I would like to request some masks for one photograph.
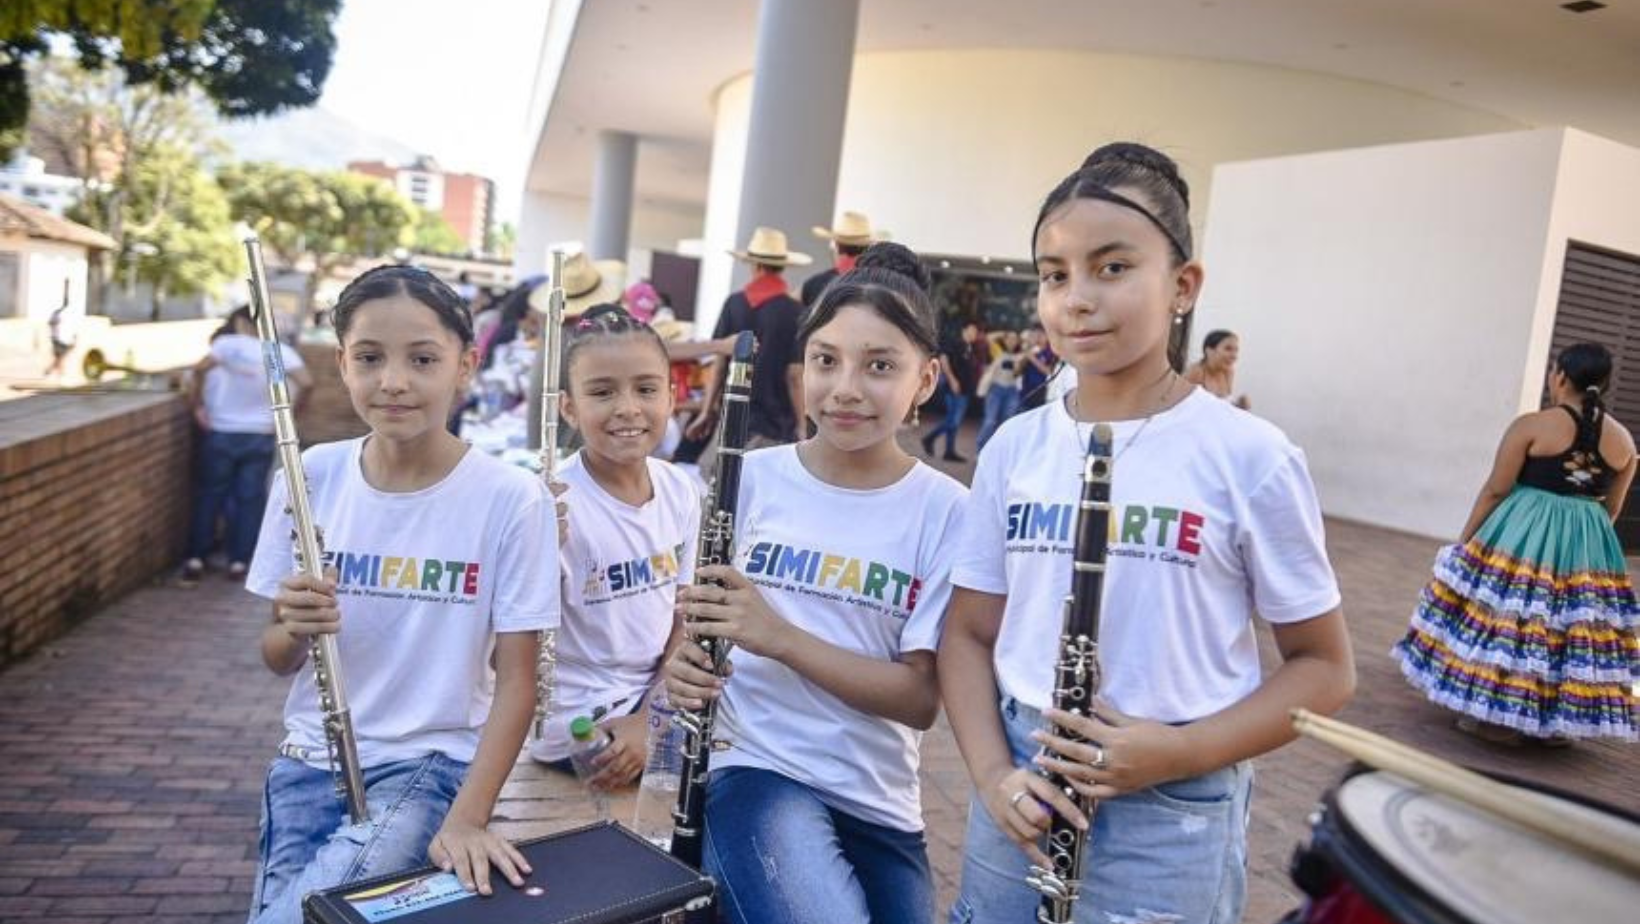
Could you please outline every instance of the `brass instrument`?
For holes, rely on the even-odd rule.
[[[1079,716],[1088,716],[1103,679],[1099,658],[1099,628],[1110,528],[1113,433],[1107,424],[1094,425],[1085,458],[1076,523],[1071,590],[1064,602],[1064,618],[1058,657],[1055,664],[1054,707]],[[1052,819],[1045,849],[1051,867],[1032,866],[1026,882],[1042,895],[1037,917],[1040,924],[1071,924],[1092,829],[1086,834],[1057,812]],[[1081,809],[1091,823],[1097,804],[1083,797],[1059,774],[1044,772],[1044,776]],[[1074,741],[1086,741],[1079,733],[1065,727],[1054,727],[1052,733]]]
[[[565,300],[562,278],[565,257],[561,250],[554,250],[547,316],[544,323],[542,353],[536,368],[541,370],[540,461],[543,480],[549,487],[555,479],[558,460],[558,431],[560,411],[561,345]],[[546,628],[540,633],[538,649],[536,709],[534,720],[534,733],[537,740],[545,738],[555,684],[556,662],[556,628]],[[555,517],[553,547],[555,554],[558,549]],[[556,512],[556,498],[550,500]]]
[[[244,240],[249,269],[250,304],[261,343],[280,464],[286,476],[288,492],[287,512],[292,518],[296,566],[313,579],[323,579],[322,540],[313,519],[282,354],[269,299],[260,242],[254,235]],[[330,633],[311,636],[310,649],[323,729],[339,798],[344,798],[351,821],[356,825],[370,821],[355,735],[346,696],[336,637]]]

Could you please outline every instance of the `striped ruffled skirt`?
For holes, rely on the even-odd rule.
[[[1436,558],[1433,580],[1423,589],[1407,635],[1391,649],[1407,679],[1436,704],[1481,721],[1511,728],[1533,737],[1637,739],[1636,681],[1640,681],[1640,616],[1621,547],[1601,503],[1518,485],[1487,519],[1468,543],[1443,548]]]

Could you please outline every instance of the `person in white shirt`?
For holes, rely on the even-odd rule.
[[[276,447],[263,354],[249,306],[235,308],[214,336],[208,353],[194,367],[194,387],[188,397],[201,433],[198,470],[187,553],[180,578],[185,587],[197,583],[204,571],[206,558],[215,544],[219,517],[225,521],[225,538],[230,578],[242,581],[255,547],[267,498],[268,479]],[[298,352],[282,343],[279,347],[298,413],[306,399],[312,379]]]
[[[804,410],[819,434],[797,444],[752,452],[745,456],[737,520],[735,566],[702,567],[699,578],[723,583],[683,588],[680,605],[690,637],[709,636],[732,641],[731,676],[719,682],[699,645],[682,644],[668,665],[668,690],[680,706],[697,709],[707,697],[723,697],[705,800],[705,869],[718,880],[723,914],[735,924],[770,922],[925,922],[932,919],[934,894],[924,838],[917,774],[919,741],[939,710],[934,658],[949,590],[950,542],[966,491],[959,483],[903,452],[895,435],[936,387],[938,344],[926,270],[899,244],[878,243],[828,287],[799,332]]]
[[[449,287],[419,268],[391,265],[364,272],[343,291],[334,309],[341,373],[355,410],[371,429],[364,438],[315,446],[303,453],[315,523],[322,529],[327,578],[318,581],[294,570],[283,475],[276,482],[246,587],[273,600],[272,619],[261,634],[262,659],[278,675],[295,675],[285,708],[285,737],[267,777],[261,851],[250,916],[256,924],[302,921],[300,901],[309,892],[430,862],[454,873],[465,888],[488,895],[492,865],[516,887],[529,865],[512,845],[488,828],[491,810],[520,750],[534,707],[539,632],[557,625],[559,579],[552,547],[553,503],[539,479],[468,447],[444,428],[451,404],[472,375],[477,361],[466,307]],[[312,670],[303,669],[313,635],[336,634],[371,817],[367,823],[350,823],[335,792]]]
[[[568,726],[575,717],[601,711],[614,743],[595,758],[600,771],[589,781],[595,788],[612,789],[630,784],[644,768],[648,722],[644,709],[665,657],[682,636],[674,612],[676,590],[692,579],[702,500],[694,479],[651,454],[664,436],[673,407],[668,354],[657,332],[614,304],[594,306],[568,329],[563,359],[565,388],[561,398],[563,416],[585,439],[582,448],[557,474],[566,487],[567,535],[560,552],[563,612],[557,639],[555,680],[545,735],[530,745],[533,759],[567,770],[571,744]]]
[[[953,577],[953,595],[938,663],[944,703],[976,791],[971,805],[961,889],[951,920],[984,924],[1030,920],[1043,897],[1026,882],[1029,864],[1048,866],[1042,839],[1055,813],[1086,831],[1091,820],[1039,771],[1061,773],[1082,798],[1096,800],[1074,920],[1239,921],[1244,900],[1250,759],[1292,739],[1291,708],[1336,711],[1354,690],[1353,662],[1315,494],[1301,453],[1279,430],[1182,380],[1188,318],[1203,281],[1203,266],[1192,258],[1187,188],[1171,159],[1139,144],[1114,144],[1098,150],[1047,196],[1032,236],[1040,281],[1039,311],[1055,352],[1078,374],[1070,395],[1002,425],[979,459]],[[1095,421],[1113,426],[1112,527],[1100,617],[1100,658],[1105,673],[1091,716],[1073,716],[1051,708],[1084,457]],[[1253,614],[1270,625],[1283,663],[1261,681]]]

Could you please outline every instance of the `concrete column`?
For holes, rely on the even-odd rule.
[[[592,259],[627,259],[630,234],[638,137],[632,133],[617,131],[603,131],[599,133],[594,168],[587,252]]]
[[[787,270],[793,286],[810,272],[827,267],[827,258],[807,229],[816,224],[829,224],[834,208],[857,29],[859,0],[762,0],[759,16],[750,117],[735,247],[743,246],[758,224],[783,229],[792,248],[816,257],[816,264],[799,275]],[[735,279],[745,279],[743,268]]]

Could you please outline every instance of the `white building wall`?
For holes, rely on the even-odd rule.
[[[1569,240],[1640,256],[1640,151],[1582,131],[1566,130],[1563,137],[1554,204],[1542,264],[1542,282],[1537,293],[1537,309],[1530,340],[1520,402],[1521,409],[1535,409],[1540,401],[1542,380],[1537,372],[1546,369],[1551,359],[1549,352]]]
[[[1594,197],[1555,195],[1563,181],[1563,130],[1547,129],[1435,142],[1397,145],[1220,165],[1215,171],[1204,252],[1207,279],[1196,322],[1197,341],[1209,328],[1228,327],[1242,336],[1237,388],[1250,394],[1255,412],[1279,424],[1305,451],[1327,513],[1436,537],[1455,537],[1491,464],[1496,443],[1512,417],[1537,405],[1554,302],[1551,293],[1545,322],[1546,265],[1560,266],[1552,236],[1575,226],[1597,231],[1597,217],[1616,217]],[[1588,159],[1613,158],[1601,145],[1588,145]]]
[[[550,251],[554,245],[570,244],[578,249],[589,232],[591,205],[590,198],[530,193],[523,197],[514,262],[517,278],[548,272],[551,264]],[[640,202],[634,209],[627,263],[629,279],[633,280],[648,275],[652,251],[677,251],[683,241],[699,237],[704,219],[704,212],[697,206],[660,202]]]
[[[52,241],[10,238],[4,244],[5,249],[23,253],[21,260],[19,286],[22,293],[23,316],[44,323],[63,301],[65,280],[69,288],[69,310],[66,315],[70,323],[77,325],[84,318],[86,311],[87,260],[84,247]]]
[[[837,210],[859,209],[917,251],[1023,260],[1030,256],[1029,232],[1043,196],[1097,145],[1131,139],[1155,146],[1177,159],[1193,191],[1198,232],[1205,222],[1212,168],[1222,162],[1401,141],[1456,137],[1525,128],[1511,119],[1385,86],[1297,70],[1204,60],[1028,49],[956,49],[861,54],[854,64],[836,208],[809,223],[827,225]],[[707,253],[699,291],[701,303],[714,309],[730,289],[732,263],[715,253],[731,245],[738,212],[751,84],[749,72],[728,81],[717,93],[706,237]],[[793,247],[825,259],[825,246],[804,227],[787,229]]]

